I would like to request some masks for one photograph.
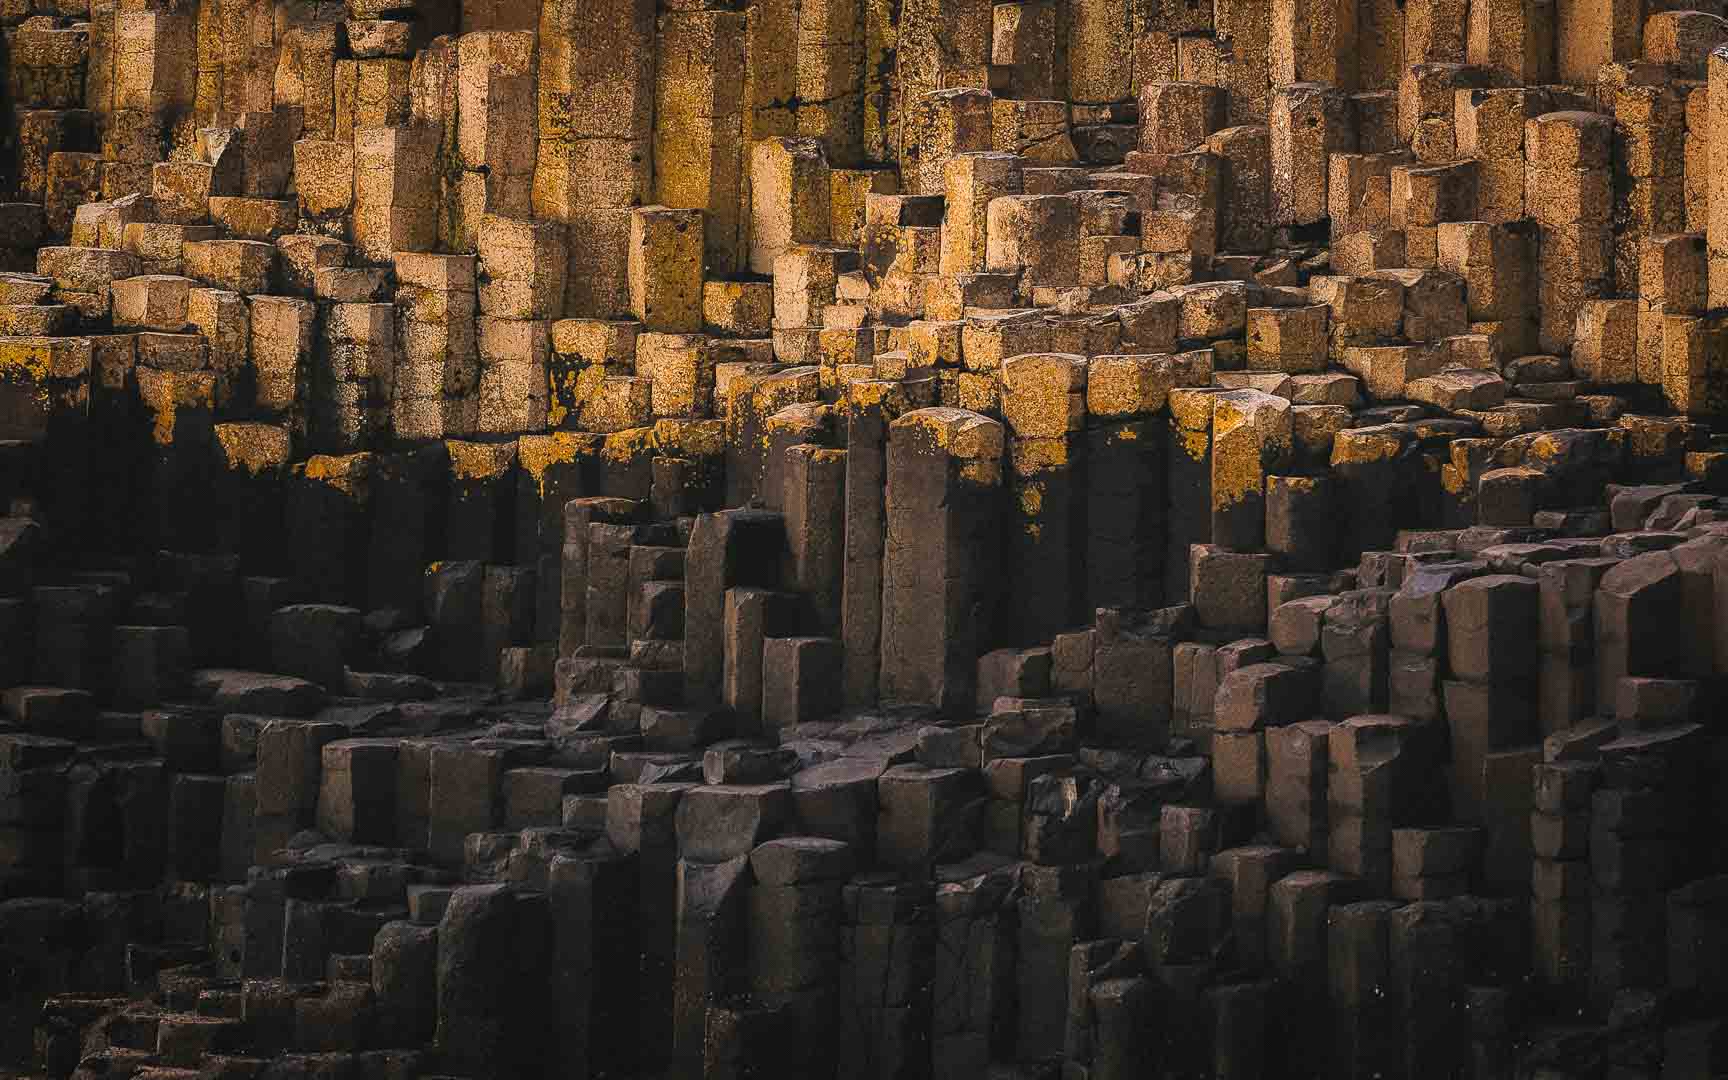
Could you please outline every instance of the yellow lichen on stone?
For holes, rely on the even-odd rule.
[[[1098,418],[1123,419],[1155,413],[1165,406],[1173,381],[1172,366],[1168,355],[1110,355],[1093,357],[1089,362],[1086,388],[1088,412]]]
[[[1019,485],[1017,494],[1021,514],[1028,518],[1035,518],[1043,509],[1044,484],[1029,480]],[[1028,523],[1029,531],[1036,531],[1037,525]]]
[[[755,384],[753,392],[754,405],[761,415],[770,415],[790,405],[820,400],[820,372],[818,366],[801,366],[781,370]]]
[[[575,432],[554,432],[550,434],[523,436],[517,442],[517,457],[524,471],[533,481],[539,496],[544,497],[546,472],[553,465],[574,463],[581,455],[592,451],[593,437]]]
[[[1002,482],[1002,463],[998,459],[966,461],[961,467],[960,476],[963,481],[981,487],[998,487]]]
[[[72,379],[87,375],[91,366],[93,347],[90,338],[20,337],[0,340],[0,372],[8,366],[8,352],[23,366],[36,370],[41,378]]]
[[[21,339],[0,340],[0,385],[28,386],[37,410],[46,410],[49,398],[47,387],[48,358],[45,350],[23,347],[18,344]]]
[[[46,411],[51,408],[50,381],[81,379],[91,370],[92,346],[89,338],[55,338],[30,336],[26,337],[0,337],[0,383],[29,386],[37,408]]]
[[[568,367],[552,372],[549,379],[551,389],[548,411],[548,424],[552,427],[561,427],[571,418],[571,414],[582,407],[592,396],[608,373],[605,366],[598,363]]]
[[[215,425],[215,434],[229,468],[243,469],[254,478],[269,470],[279,468],[287,464],[291,453],[291,442],[288,430],[281,426],[259,423],[229,423]]]
[[[0,338],[0,379],[11,382],[42,382],[47,378],[50,366],[50,350],[41,343],[48,339],[28,338]]]
[[[725,452],[725,430],[723,421],[713,420],[661,419],[653,425],[655,446],[660,452],[688,458],[717,457]]]
[[[1291,446],[1291,422],[1288,401],[1256,390],[1237,390],[1214,396],[1213,429],[1213,449],[1211,471],[1213,506],[1220,509],[1263,494],[1267,471],[1288,456]]]
[[[1212,415],[1216,393],[1210,389],[1190,388],[1175,388],[1168,394],[1168,408],[1183,452],[1196,462],[1204,461],[1211,444]]]
[[[854,415],[869,407],[880,408],[887,420],[891,421],[908,410],[909,404],[904,384],[896,380],[870,378],[853,380],[848,383],[842,401],[842,407],[850,414]]]
[[[909,412],[894,422],[894,427],[914,427],[929,440],[931,447],[970,462],[992,462],[997,465],[996,476],[1000,476],[999,466],[1004,444],[1003,426],[999,422],[967,410],[948,407],[934,407]]]
[[[1383,428],[1358,428],[1338,432],[1334,438],[1331,464],[1335,466],[1346,464],[1366,464],[1389,460],[1397,456],[1404,449],[1405,441],[1401,433]]]
[[[214,400],[214,376],[207,372],[166,372],[140,367],[138,375],[139,396],[153,416],[152,439],[158,446],[169,446],[173,443],[180,408],[212,409]]]
[[[1017,437],[1053,437],[1079,428],[1084,424],[1087,364],[1084,357],[1072,354],[1037,353],[1014,356],[1004,361],[999,371],[1004,417]]]
[[[645,426],[612,433],[606,436],[602,444],[602,459],[611,464],[625,464],[644,454],[650,454],[656,449],[655,428]]]
[[[1069,467],[1071,460],[1069,439],[1065,437],[1014,440],[1011,457],[1015,475],[1028,476]]]
[[[446,440],[445,445],[449,458],[451,476],[463,480],[485,480],[502,477],[516,459],[516,447],[514,443],[481,443],[458,440]]]
[[[302,465],[295,467],[295,471],[305,479],[318,482],[352,497],[362,498],[367,494],[373,455],[367,452],[347,455],[313,455]]]

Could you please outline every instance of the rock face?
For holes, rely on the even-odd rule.
[[[0,0],[0,945],[0,1073],[53,1077],[873,1078],[1702,1077],[1728,1074],[1728,534],[1728,25],[1720,8],[1509,6],[1505,0]]]

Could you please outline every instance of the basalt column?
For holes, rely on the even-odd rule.
[[[888,443],[887,534],[884,577],[882,655],[879,689],[883,700],[935,705],[948,712],[970,711],[973,703],[976,660],[986,645],[999,581],[995,576],[994,544],[1000,515],[998,500],[1002,478],[1003,429],[1001,423],[962,409],[934,408],[910,412],[891,424]]]

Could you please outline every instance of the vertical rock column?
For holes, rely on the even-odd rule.
[[[719,702],[724,681],[725,593],[734,586],[774,587],[778,582],[781,553],[784,543],[784,524],[780,514],[750,510],[732,510],[699,516],[692,532],[686,557],[686,598],[684,668],[686,704],[694,706]]]
[[[1212,423],[1216,392],[1208,388],[1177,388],[1169,392],[1169,450],[1167,456],[1168,525],[1165,536],[1164,598],[1168,603],[1189,599],[1190,548],[1197,544],[1209,544],[1213,536],[1209,494],[1212,463]]]
[[[1525,205],[1525,170],[1523,166],[1523,145],[1526,121],[1540,112],[1541,94],[1521,88],[1497,89],[1458,88],[1452,92],[1458,154],[1476,159],[1477,215],[1481,221],[1499,223],[1517,220],[1523,216]]]
[[[985,872],[939,886],[936,894],[937,948],[932,990],[932,1067],[934,1076],[982,1076],[991,1061],[1007,1060],[1013,1053],[1014,980],[1017,923],[1012,895],[1013,875],[1007,870]]]
[[[374,524],[368,550],[366,607],[394,607],[413,619],[421,612],[426,590],[425,566],[440,554],[446,516],[444,479],[448,465],[448,451],[441,442],[393,453],[375,455],[372,482]]]
[[[552,955],[553,935],[546,897],[500,885],[462,887],[453,892],[439,927],[437,971],[438,1017],[435,1046],[446,1061],[475,1077],[496,1078],[539,1074],[547,1063],[548,964]]]
[[[5,477],[0,480],[0,497],[31,496],[54,524],[64,524],[75,537],[84,524],[91,478],[84,470],[90,464],[85,443],[89,436],[90,405],[94,350],[91,338],[20,337],[0,340],[0,437],[39,442],[42,465],[39,469],[14,469],[9,458]],[[160,406],[156,406],[155,442],[161,447],[164,435]],[[167,432],[171,436],[175,420],[170,413]],[[34,472],[30,479],[18,474]],[[155,405],[145,396],[146,406]]]
[[[551,975],[561,1059],[570,1076],[602,1075],[627,1069],[635,1062],[633,1011],[637,986],[634,930],[638,880],[635,867],[624,856],[554,857],[549,865],[547,891],[551,903],[554,946]]]
[[[1156,415],[1165,409],[1172,376],[1168,358],[1146,355],[1095,356],[1088,365],[1085,493],[1084,612],[1101,607],[1152,608],[1165,595],[1162,574],[1165,546],[1161,533],[1166,529],[1166,448]]]
[[[1005,420],[1013,437],[1010,444],[1012,521],[1005,538],[1005,572],[1018,586],[1008,595],[1003,616],[1005,632],[1021,644],[1044,642],[1077,620],[1081,592],[1084,474],[1079,433],[1085,418],[1086,363],[1084,357],[1057,352],[1014,356],[1002,363],[1001,376]]]
[[[1643,6],[1634,0],[1558,0],[1550,18],[1554,19],[1555,73],[1560,81],[1570,84],[1594,84],[1603,64],[1637,60],[1642,56]],[[1471,62],[1477,62],[1477,56],[1470,56]]]
[[[1069,954],[1078,942],[1091,940],[1095,921],[1096,871],[1077,866],[1026,866],[1022,881],[1024,892],[1017,901],[1018,933],[1015,976],[1018,1013],[1017,1056],[1025,1061],[1063,1052],[1069,1009]]]
[[[995,197],[1024,194],[1024,160],[1018,155],[989,152],[955,154],[943,161],[943,190],[945,201],[939,268],[943,276],[983,272],[986,266],[988,205]]]
[[[655,75],[653,146],[656,169],[653,186],[654,201],[667,207],[705,209],[706,250],[710,266],[722,273],[742,269],[744,249],[741,240],[741,184],[746,161],[742,139],[743,86],[747,16],[740,11],[666,11],[658,20],[658,63]]]
[[[799,13],[797,32],[797,95],[802,105],[796,116],[800,134],[821,139],[831,161],[850,164],[863,160],[863,104],[860,94],[864,73],[864,39],[863,0],[816,0],[804,3]]]
[[[855,861],[849,844],[804,836],[770,841],[757,847],[749,858],[754,880],[748,894],[750,988],[764,1003],[787,1008],[797,1028],[807,1031],[831,1030],[836,1024],[841,956],[842,889]],[[836,1044],[826,1039],[808,1040],[796,1056],[812,1074],[831,1074],[835,1063]]]
[[[773,138],[761,140],[751,148],[749,160],[750,197],[747,258],[751,272],[773,274],[775,260],[794,245],[823,243],[831,239],[832,213],[830,169],[819,140],[804,138]]]
[[[1454,771],[1454,813],[1461,819],[1486,826],[1488,845],[1484,860],[1486,880],[1497,885],[1514,886],[1529,872],[1529,783],[1498,786],[1496,781],[1517,763],[1504,754],[1527,748],[1538,736],[1533,720],[1538,641],[1538,584],[1522,576],[1490,575],[1456,584],[1443,595],[1452,679],[1443,684]]]
[[[648,1068],[665,1063],[671,1052],[672,975],[677,935],[678,851],[674,825],[676,810],[683,797],[695,785],[682,783],[651,785],[613,785],[607,793],[606,831],[612,846],[635,861],[637,896],[633,932],[622,935],[634,945],[634,979],[626,979],[637,991],[626,1000],[637,1020],[624,1026],[633,1035],[641,1065]]]
[[[444,557],[453,560],[471,560],[486,563],[502,563],[511,556],[510,528],[513,524],[511,497],[515,479],[516,447],[514,442],[496,443],[450,439],[445,441],[447,471],[443,482],[449,495],[446,507]]]
[[[258,411],[268,418],[287,424],[297,438],[307,433],[306,409],[311,361],[316,340],[317,309],[312,301],[295,298],[255,295],[249,299],[249,318],[253,399]],[[208,393],[215,395],[214,375]]]
[[[466,33],[457,40],[457,149],[450,234],[444,238],[456,251],[474,251],[483,231],[486,214],[527,217],[533,210],[531,197],[535,171],[534,106],[536,83],[536,38],[531,32]]]
[[[244,569],[265,573],[279,572],[285,554],[282,533],[284,486],[290,463],[290,439],[286,428],[260,423],[233,423],[214,425],[216,464],[214,482],[220,495],[214,512],[217,550],[238,553]]]
[[[1706,233],[1708,250],[1708,307],[1715,308],[1728,304],[1728,168],[1723,167],[1728,161],[1728,45],[1711,50],[1707,63],[1708,88],[1713,92],[1708,97],[1708,167],[1706,171],[1709,181]]]
[[[1442,715],[1440,675],[1446,665],[1447,637],[1443,598],[1447,589],[1461,581],[1484,573],[1488,567],[1478,561],[1418,565],[1409,570],[1389,605],[1391,648],[1388,676],[1388,701],[1391,712],[1421,720],[1434,720]]]
[[[838,1076],[844,1079],[923,1074],[929,1060],[930,1014],[935,937],[928,887],[874,875],[860,876],[848,883],[843,890],[842,954]]]
[[[1610,98],[1615,120],[1615,137],[1612,149],[1614,293],[1623,296],[1640,294],[1643,244],[1651,238],[1685,231],[1684,150],[1686,119],[1686,96],[1672,85],[1623,87]]]
[[[533,215],[566,224],[570,236],[564,305],[566,315],[607,317],[627,311],[626,259],[632,207],[651,200],[651,147],[654,100],[654,4],[649,0],[596,4],[580,0],[557,0],[541,5],[538,78],[540,136],[532,193]]]
[[[1435,814],[1440,750],[1436,725],[1391,715],[1364,715],[1351,718],[1329,730],[1327,799],[1329,831],[1327,864],[1333,871],[1357,878],[1374,893],[1386,893],[1392,882],[1394,828]]]
[[[435,130],[422,125],[410,127],[365,127],[354,132],[353,236],[356,248],[365,259],[376,262],[388,262],[396,251],[424,251],[433,247],[437,231],[436,189],[428,182],[435,169],[438,144]]]
[[[1700,316],[1704,314],[1708,291],[1710,257],[1706,237],[1695,234],[1652,236],[1643,241],[1637,284],[1635,364],[1613,368],[1601,363],[1578,365],[1579,342],[1574,343],[1574,364],[1582,376],[1601,382],[1638,382],[1655,385],[1665,382],[1667,350],[1665,346],[1669,316]],[[1684,331],[1697,324],[1689,319],[1676,322],[1676,355],[1684,356]],[[1586,354],[1592,359],[1605,353],[1600,348]]]
[[[992,60],[993,5],[987,0],[905,0],[898,6],[898,47],[895,56],[891,112],[886,119],[889,137],[886,157],[904,161],[917,152],[916,111],[921,98],[944,87],[983,87],[989,85],[989,65]],[[921,193],[924,189],[908,184],[908,190]]]
[[[1556,112],[1537,117],[1526,123],[1525,152],[1527,165],[1526,210],[1541,228],[1539,247],[1540,288],[1539,343],[1544,352],[1564,352],[1572,343],[1576,316],[1584,301],[1602,296],[1612,285],[1612,262],[1610,153],[1614,127],[1612,118],[1581,112]]]
[[[840,633],[843,650],[843,701],[850,706],[873,704],[876,699],[880,659],[886,519],[884,493],[887,472],[886,449],[889,425],[902,399],[895,392],[896,384],[875,380],[854,382],[846,401],[849,414],[845,485],[844,543]]]
[[[1600,768],[1595,763],[1562,761],[1538,764],[1533,771],[1533,811],[1531,823],[1535,859],[1532,866],[1531,938],[1534,974],[1539,981],[1552,988],[1582,993],[1591,970],[1592,886],[1589,861],[1593,795],[1600,779]]]
[[[560,596],[559,655],[568,657],[587,642],[587,601],[590,575],[591,525],[631,525],[640,518],[640,507],[633,500],[598,497],[569,499],[563,507],[563,537],[560,560]]]
[[[102,509],[93,516],[116,549],[126,550],[142,538],[143,514],[139,503],[147,482],[149,462],[131,451],[145,441],[150,424],[136,384],[136,334],[114,334],[91,338],[88,409],[90,461],[89,489],[109,492]],[[0,375],[0,396],[22,392],[39,404],[30,378],[22,378],[16,369]],[[9,502],[17,484],[28,480],[15,469],[0,484],[0,498]],[[246,339],[243,333],[238,343],[241,356],[245,355]],[[230,543],[223,550],[245,550],[237,543]],[[235,296],[235,303],[244,317],[245,305]],[[25,416],[35,416],[35,409],[25,409]],[[62,485],[51,485],[48,494]],[[53,460],[69,460],[56,454]],[[74,366],[83,358],[75,357]]]
[[[804,609],[802,633],[836,637],[841,623],[845,498],[846,452],[801,443],[785,449],[782,505],[788,549],[784,575],[787,586],[801,594]]]
[[[1544,735],[1563,731],[1582,723],[1596,712],[1597,690],[1594,667],[1595,643],[1594,606],[1596,590],[1604,574],[1616,564],[1611,559],[1576,559],[1543,564],[1539,574],[1539,722]]]
[[[1396,521],[1410,520],[1403,511],[1411,496],[1405,484],[1416,444],[1412,432],[1396,425],[1377,425],[1341,431],[1335,435],[1330,463],[1339,482],[1341,499],[1339,534],[1346,547],[1340,554],[1347,560],[1363,550],[1390,550],[1393,546]]]
[[[566,504],[586,494],[585,473],[592,464],[596,448],[593,441],[571,432],[526,435],[517,440],[517,460],[520,468],[515,491],[515,564],[535,570],[534,643],[554,646],[560,638],[562,611],[562,569],[561,552],[564,536],[564,516]]]
[[[1190,599],[1203,626],[1253,631],[1263,629],[1267,617],[1265,583],[1270,557],[1261,553],[1266,543],[1266,478],[1288,462],[1292,449],[1291,409],[1285,400],[1254,390],[1234,390],[1212,396],[1211,473],[1209,479],[1212,545],[1195,545],[1190,552]]]
[[[157,547],[169,550],[197,550],[204,545],[197,494],[206,482],[212,427],[211,399],[214,381],[208,371],[168,371],[142,365],[137,369],[139,396],[153,419],[151,455],[151,500],[154,506],[153,537]],[[50,503],[64,501],[51,496]]]
[[[476,431],[488,434],[529,433],[545,429],[549,413],[550,321],[563,309],[566,253],[564,228],[558,224],[487,214],[480,219],[477,246],[479,254],[478,311],[476,338],[478,365],[475,416]]]
[[[1001,584],[995,575],[999,491],[1002,479],[1003,428],[1000,423],[966,410],[933,407],[908,413],[891,424],[888,444],[887,535],[884,571],[882,657],[878,691],[884,700],[929,704],[957,712],[972,709],[976,664],[993,623],[994,597]]]
[[[472,433],[477,423],[479,370],[474,321],[478,306],[476,260],[473,256],[401,253],[396,256],[399,355],[392,398],[392,426],[397,437],[417,440]]]
[[[371,488],[372,454],[365,453],[340,456],[318,455],[292,467],[289,483],[288,546],[291,571],[311,599],[339,603],[362,595],[371,522]]]
[[[1302,225],[1316,223],[1327,216],[1330,153],[1354,151],[1357,142],[1350,114],[1350,98],[1330,86],[1308,82],[1281,83],[1275,73],[1271,108],[1269,149],[1271,165],[1270,201],[1271,221],[1276,225]]]
[[[388,303],[340,302],[329,305],[323,322],[324,352],[312,376],[313,403],[308,425],[312,446],[324,452],[352,452],[369,448],[386,434],[390,416],[390,394],[393,387],[396,351],[394,306]]]
[[[1535,286],[1536,228],[1533,222],[1523,220],[1497,224],[1482,222],[1444,222],[1437,227],[1437,266],[1463,277],[1466,291],[1466,313],[1472,333],[1489,334],[1494,357],[1498,361],[1524,354],[1536,348],[1536,291]],[[1597,380],[1607,382],[1626,381],[1603,371]],[[1526,197],[1520,195],[1520,207]]]

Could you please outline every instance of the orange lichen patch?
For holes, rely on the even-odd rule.
[[[724,422],[717,420],[697,420],[663,419],[655,422],[653,426],[655,446],[662,452],[688,458],[717,457],[725,452],[725,437]]]
[[[449,456],[451,476],[463,480],[480,480],[493,479],[503,476],[516,459],[516,445],[512,443],[481,443],[458,440],[446,440],[445,445]]]
[[[801,366],[777,371],[761,380],[753,389],[753,404],[760,414],[769,415],[789,405],[820,400],[820,372],[817,366]]]
[[[1110,355],[1093,357],[1089,362],[1086,388],[1088,412],[1099,418],[1127,418],[1155,413],[1165,406],[1174,379],[1171,361],[1167,355],[1148,354],[1144,355]]]
[[[611,433],[604,438],[601,450],[602,460],[612,464],[625,464],[643,455],[652,454],[656,448],[654,427],[644,426]]]
[[[609,373],[602,363],[564,367],[555,364],[549,375],[550,396],[548,410],[548,424],[553,427],[561,427],[589,401]]]
[[[355,498],[364,498],[369,492],[369,483],[373,457],[372,453],[358,453],[347,455],[314,455],[302,465],[295,466],[295,472],[307,480],[316,481]]]
[[[911,411],[893,422],[894,428],[914,428],[932,451],[938,450],[969,462],[1000,462],[1004,444],[1003,426],[999,422],[967,410],[947,407],[937,407]]]
[[[910,404],[904,384],[896,380],[869,378],[853,380],[847,384],[841,403],[843,410],[855,415],[870,407],[880,408],[887,419],[891,420],[908,411]]]
[[[1214,507],[1222,508],[1264,493],[1266,472],[1288,457],[1291,449],[1292,431],[1289,403],[1284,399],[1253,390],[1238,390],[1216,395],[1213,417],[1212,498]]]
[[[517,457],[524,471],[533,481],[540,496],[544,498],[546,473],[553,465],[573,463],[579,458],[593,453],[598,441],[595,436],[572,432],[555,432],[550,434],[523,436],[517,442]]]
[[[31,395],[38,409],[45,409],[48,403],[47,378],[48,361],[45,351],[17,348],[14,341],[0,342],[0,385],[6,384],[29,387]]]
[[[138,371],[139,397],[153,416],[152,438],[158,446],[168,446],[173,444],[180,409],[211,410],[214,400],[214,375],[208,372],[167,372],[141,367]]]
[[[255,477],[267,471],[287,465],[291,451],[291,439],[286,427],[260,423],[230,423],[215,425],[215,434],[224,457],[229,467],[243,469],[250,475]]]
[[[1617,425],[1628,433],[1628,452],[1636,459],[1664,457],[1677,447],[1687,445],[1693,437],[1693,426],[1682,417],[1656,416],[1626,414],[1618,420]]]
[[[1394,459],[1404,448],[1408,439],[1407,432],[1385,427],[1369,427],[1340,431],[1335,435],[1331,462],[1334,466],[1345,464],[1366,464]]]
[[[1067,437],[1015,440],[1011,455],[1012,465],[1016,475],[1028,477],[1041,473],[1068,468],[1071,463],[1070,442]]]
[[[78,379],[87,376],[91,368],[92,348],[89,338],[10,337],[0,339],[0,382],[34,386],[34,394],[39,406],[46,409],[50,402],[48,384],[50,380]]]
[[[980,413],[993,412],[999,407],[998,384],[994,375],[962,371],[955,376],[956,399],[960,408]]]
[[[1085,411],[1086,362],[1083,356],[1057,353],[1020,354],[1003,362],[1000,372],[1005,418],[1017,437],[1050,437],[1083,426]]]

